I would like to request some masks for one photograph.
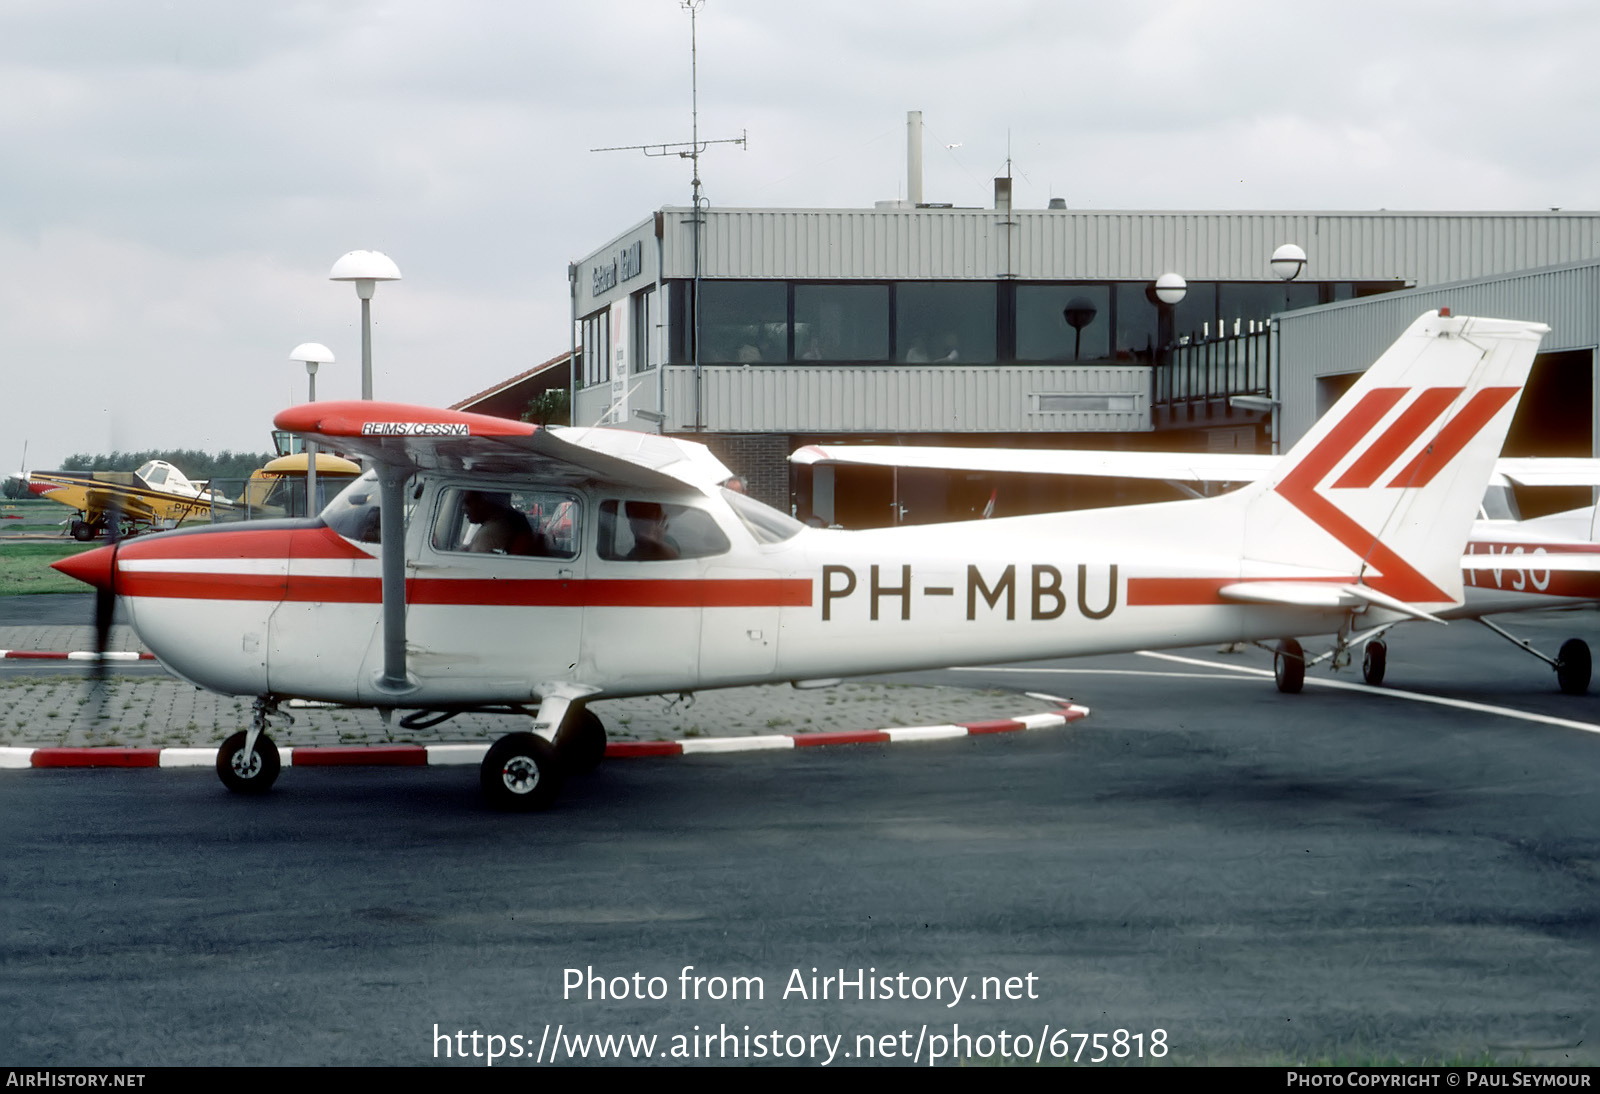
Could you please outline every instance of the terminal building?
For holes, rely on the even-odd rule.
[[[661,208],[569,266],[574,340],[568,363],[574,423],[615,425],[699,439],[748,480],[752,494],[804,518],[853,527],[962,518],[996,494],[982,476],[789,467],[788,453],[809,443],[1269,451],[1290,445],[1418,313],[1437,306],[1552,324],[1507,455],[1595,455],[1595,347],[1600,344],[1600,212],[1136,212],[1014,208],[1009,178],[997,178],[992,208],[963,208],[899,200],[861,209]],[[1015,482],[1003,493],[1002,514],[1128,497],[1061,498],[1058,484]],[[1286,243],[1304,254],[1303,265],[1271,261]]]

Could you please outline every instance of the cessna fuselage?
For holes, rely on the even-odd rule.
[[[810,529],[739,494],[687,491],[676,494],[440,474],[408,486],[405,532],[407,706],[537,701],[551,683],[574,684],[596,697],[835,677],[931,667],[1233,640],[1261,627],[1251,616],[1269,610],[1281,633],[1334,629],[1339,613],[1270,609],[1220,600],[1216,589],[1241,580],[1354,578],[1351,574],[1309,574],[1302,568],[1245,563],[1231,545],[1173,544],[1161,534],[1190,503],[863,532]],[[395,700],[380,687],[382,600],[376,488],[359,479],[317,519],[175,533],[118,546],[115,582],[142,639],[173,672],[215,691],[382,705]],[[512,505],[534,537],[517,548],[473,549],[494,518],[473,521],[468,498],[485,496]]]

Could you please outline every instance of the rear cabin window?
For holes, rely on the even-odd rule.
[[[450,488],[443,492],[432,534],[432,544],[439,551],[505,555],[564,560],[576,559],[578,553],[580,505],[577,496],[557,491]]]
[[[688,506],[648,501],[607,500],[600,505],[598,547],[600,557],[607,560],[647,562],[708,557],[725,553],[730,547],[729,541],[707,511]]]

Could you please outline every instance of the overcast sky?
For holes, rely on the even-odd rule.
[[[689,203],[688,163],[590,147],[687,140],[690,130],[690,17],[676,0],[612,0],[606,4],[422,0],[250,3],[221,0],[4,0],[0,27],[0,466],[50,468],[71,452],[166,447],[267,450],[272,415],[306,396],[305,368],[286,359],[298,342],[323,341],[340,359],[318,375],[321,398],[359,396],[359,307],[352,287],[326,280],[330,265],[348,249],[379,249],[398,262],[405,280],[380,287],[374,304],[376,396],[444,406],[562,351],[569,343],[566,266],[664,205]],[[749,149],[715,145],[701,163],[707,198],[724,207],[864,207],[905,194],[905,111],[925,112],[925,200],[985,206],[1011,152],[1018,205],[1107,209],[1596,209],[1600,164],[1593,114],[1600,97],[1600,6],[1586,0],[1295,3],[1216,0],[1193,2],[706,0],[698,16],[700,135],[710,140],[749,135]]]

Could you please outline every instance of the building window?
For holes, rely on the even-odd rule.
[[[714,364],[768,362],[781,362],[789,359],[787,282],[725,281],[702,280],[700,284],[699,327],[701,334],[700,362]]]
[[[1218,314],[1224,325],[1223,334],[1232,334],[1231,321],[1242,320],[1246,330],[1250,319],[1265,324],[1273,313],[1316,305],[1322,300],[1321,283],[1296,281],[1289,283],[1220,283],[1218,287]]]
[[[583,360],[584,386],[591,386],[609,381],[611,377],[611,338],[609,309],[604,309],[581,320],[580,337]]]
[[[1067,362],[1105,359],[1111,356],[1111,334],[1113,327],[1111,289],[1105,284],[1018,285],[1016,289],[1016,356],[1019,361]]]
[[[1158,306],[1152,295],[1152,285],[1148,282],[1118,282],[1115,286],[1115,355],[1120,360],[1130,360],[1146,363],[1154,362],[1158,351],[1166,341],[1170,340],[1170,332],[1162,332]]]
[[[633,295],[631,303],[632,329],[632,368],[636,373],[657,367],[661,362],[661,339],[658,295],[653,287]]]
[[[901,282],[896,285],[896,305],[895,360],[908,363],[940,362],[990,364],[996,362],[997,304],[997,287],[993,282],[947,283]]]
[[[881,284],[797,284],[794,288],[794,340],[795,360],[802,361],[851,362],[887,362],[889,355],[889,288]]]

